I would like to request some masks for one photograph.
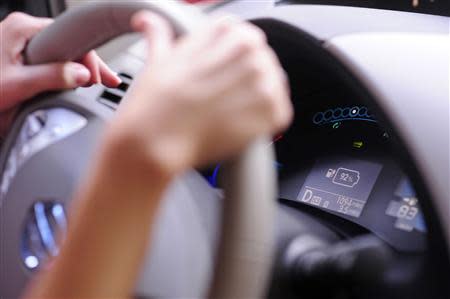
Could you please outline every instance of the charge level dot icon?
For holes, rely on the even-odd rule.
[[[359,113],[359,109],[358,107],[354,107],[352,108],[351,108],[350,112],[350,116],[353,117],[357,116]]]
[[[323,120],[324,118],[324,114],[321,112],[319,112],[315,114],[313,118],[313,122],[316,124],[320,124]]]
[[[361,107],[359,110],[359,116],[362,117],[368,117],[368,109],[365,107]]]
[[[334,111],[330,109],[330,110],[325,111],[323,118],[327,121],[328,121],[332,119],[334,114]]]

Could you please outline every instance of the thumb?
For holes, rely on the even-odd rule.
[[[131,26],[135,31],[143,33],[148,43],[148,59],[150,63],[163,59],[168,53],[173,44],[174,33],[169,23],[164,19],[156,14],[146,11],[141,11],[134,15],[131,21]]]
[[[46,64],[31,66],[25,66],[25,70],[21,75],[20,82],[24,88],[20,88],[22,93],[21,98],[26,99],[45,91],[71,89],[83,86],[89,82],[91,75],[89,70],[84,66],[80,64],[72,62],[65,63],[58,63]]]

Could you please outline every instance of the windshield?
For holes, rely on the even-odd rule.
[[[446,0],[281,0],[277,3],[289,4],[309,4],[332,5],[352,6],[359,7],[364,7],[381,9],[405,11],[429,14],[448,16],[450,15],[450,1]]]

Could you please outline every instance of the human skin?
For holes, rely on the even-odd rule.
[[[25,298],[122,298],[131,297],[137,279],[157,210],[161,202],[162,194],[173,179],[188,169],[231,157],[238,153],[259,136],[274,134],[288,127],[293,115],[286,78],[277,57],[267,43],[263,32],[252,25],[231,19],[218,21],[209,27],[175,41],[170,26],[161,18],[148,12],[140,12],[133,17],[132,26],[136,31],[141,32],[148,43],[148,57],[145,66],[133,83],[104,136],[92,168],[77,192],[70,216],[70,225],[59,254],[49,265],[38,274],[24,295]]]
[[[109,87],[116,87],[121,82],[118,77],[98,56],[93,50],[77,62],[54,63],[29,66],[24,63],[23,52],[30,39],[54,21],[50,19],[33,17],[16,11],[0,23],[0,137],[5,135],[14,118],[16,111],[22,103],[45,91],[71,89],[101,83]]]

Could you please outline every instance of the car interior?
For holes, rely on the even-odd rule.
[[[240,184],[243,189],[254,190],[253,209],[244,215],[254,218],[251,234],[274,239],[267,244],[270,260],[267,270],[267,283],[249,283],[242,288],[261,288],[265,298],[374,298],[443,299],[450,297],[449,105],[449,5],[447,1],[321,0],[264,1],[236,0],[188,4],[204,14],[217,15],[232,13],[254,24],[263,30],[288,76],[295,118],[289,130],[271,138],[264,147],[274,147],[276,158],[270,158],[269,168],[275,172],[277,188],[273,211],[273,224],[268,215],[263,217],[265,197],[271,197],[271,187],[261,185],[264,168],[251,168]],[[53,234],[71,224],[65,219],[71,195],[89,167],[92,154],[106,123],[113,115],[145,60],[142,41],[135,34],[117,39],[100,48],[99,52],[123,80],[118,89],[95,86],[57,94],[44,94],[23,107],[0,150],[0,190],[1,260],[0,298],[18,298],[29,281],[49,256],[57,256],[58,248]],[[159,217],[153,245],[142,265],[142,274],[136,286],[136,298],[205,298],[215,276],[227,234],[224,229],[237,216],[224,207],[231,192],[232,171],[225,161],[202,169],[192,170],[172,185]],[[90,1],[0,0],[0,20],[12,11],[23,11],[33,15],[55,17],[88,5]],[[236,273],[245,272],[244,266],[236,266]],[[50,38],[57,40],[57,30]],[[428,155],[421,154],[427,145]]]

